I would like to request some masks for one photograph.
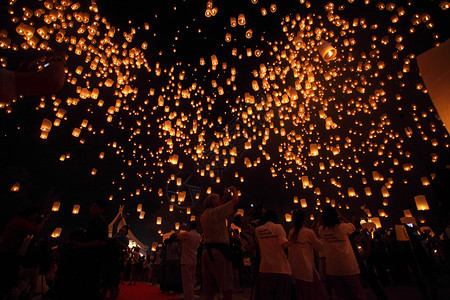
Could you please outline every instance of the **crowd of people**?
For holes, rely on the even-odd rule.
[[[417,227],[401,226],[402,231],[388,228],[363,229],[355,219],[349,221],[334,207],[324,207],[321,216],[313,221],[307,221],[303,210],[293,211],[292,226],[287,234],[284,227],[278,220],[276,211],[262,208],[260,214],[250,215],[236,214],[236,208],[240,199],[234,186],[226,188],[221,198],[218,194],[208,194],[203,203],[204,208],[199,224],[195,221],[184,224],[154,250],[145,254],[138,246],[129,248],[128,225],[118,228],[112,237],[108,238],[108,225],[102,214],[105,209],[105,202],[95,200],[89,209],[90,218],[86,228],[72,232],[66,242],[51,248],[46,236],[36,239],[48,218],[34,208],[27,209],[10,221],[0,238],[1,281],[1,299],[32,299],[37,296],[46,299],[96,299],[115,298],[120,294],[120,285],[134,286],[139,280],[159,287],[162,293],[183,294],[187,300],[196,298],[196,290],[207,300],[217,297],[226,300],[243,291],[242,286],[251,288],[251,299],[366,299],[368,290],[378,299],[389,299],[383,287],[399,285],[416,284],[423,299],[436,299],[442,283],[436,274],[448,274],[450,263],[450,223],[439,237],[428,231],[421,232]]]

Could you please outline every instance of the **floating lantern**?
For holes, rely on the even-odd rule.
[[[306,208],[307,206],[306,198],[305,200],[303,197],[300,201],[301,205],[302,208]]]
[[[403,217],[399,219],[402,224],[412,224],[416,226],[417,226],[417,222],[415,218],[413,217]]]
[[[156,225],[161,225],[162,223],[162,217],[157,217],[156,221]]]
[[[72,214],[78,214],[80,209],[80,205],[74,205],[73,207]]]
[[[427,177],[422,177],[421,180],[423,186],[429,186],[430,184],[430,183]]]
[[[41,127],[40,126],[41,131],[43,131],[47,132],[51,130],[52,126],[52,122],[49,120],[45,118],[44,118],[42,122]]]
[[[152,244],[151,251],[156,251],[157,249],[158,243],[157,242],[153,242]]]
[[[356,193],[353,187],[349,187],[348,190],[348,196],[351,197],[355,197],[356,195]]]
[[[145,211],[141,211],[139,217],[139,219],[144,219],[145,213]]]
[[[373,222],[376,226],[377,228],[381,228],[382,226],[381,227],[381,222],[379,217],[373,217],[371,218],[371,222]]]
[[[138,204],[137,207],[137,212],[141,212],[142,210],[142,204]]]
[[[239,14],[238,17],[238,24],[242,26],[246,24],[245,14],[244,16],[244,14]]]
[[[13,192],[18,192],[20,188],[20,184],[21,183],[18,182],[14,183],[10,190]]]
[[[333,47],[332,47],[330,43],[326,41],[323,41],[322,43],[318,45],[318,50],[320,55],[326,63],[332,60],[336,57],[337,53],[337,50]]]
[[[429,210],[429,208],[425,195],[418,195],[414,197],[414,199],[416,204],[417,210],[421,210],[421,211],[425,210]]]
[[[309,155],[312,156],[318,156],[319,154],[319,148],[318,144],[311,144],[310,147],[310,151]]]
[[[57,201],[56,200],[53,204],[52,208],[51,210],[55,212],[59,211],[59,210],[61,203]]]
[[[55,228],[51,235],[52,238],[56,238],[60,236],[62,229],[62,228],[57,227],[59,228]]]
[[[72,133],[73,136],[75,137],[79,137],[80,133],[81,133],[81,129],[79,128],[74,128],[73,132]]]
[[[286,222],[291,222],[292,220],[292,215],[287,213],[286,212],[285,217]]]

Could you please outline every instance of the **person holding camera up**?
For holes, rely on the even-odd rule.
[[[232,292],[234,284],[233,280],[232,255],[229,239],[229,235],[227,227],[226,218],[234,214],[234,206],[238,205],[239,200],[237,190],[233,185],[225,189],[221,200],[218,194],[211,194],[204,200],[203,205],[205,209],[200,219],[204,234],[205,247],[202,254],[202,271],[204,299],[209,300],[213,299],[215,293],[222,293],[224,300],[232,299]]]

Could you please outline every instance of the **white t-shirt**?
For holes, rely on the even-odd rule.
[[[301,228],[298,233],[297,238],[292,246],[288,248],[288,259],[292,270],[292,274],[295,279],[297,279],[309,282],[313,282],[313,272],[316,272],[314,266],[314,250],[321,250],[323,246],[323,242],[319,240],[313,230],[306,228]],[[295,227],[289,231],[289,240],[292,240],[292,237],[295,233]]]
[[[217,207],[211,208],[207,208],[200,217],[204,238],[205,243],[220,243],[229,244],[229,235],[226,220],[227,217],[233,214],[234,210],[233,209],[234,206],[231,200],[224,204]]]
[[[180,264],[192,265],[196,265],[197,261],[197,251],[199,244],[201,240],[201,235],[195,230],[189,230],[191,231],[182,232],[178,234],[178,238],[182,241],[182,252]]]
[[[260,273],[270,273],[291,274],[291,269],[284,250],[281,246],[283,243],[288,242],[284,228],[279,224],[275,224],[271,222],[265,222],[267,223],[256,228],[255,233],[260,246],[261,256]]]
[[[341,223],[333,227],[327,227],[321,226],[319,229],[319,236],[323,238],[324,240],[326,263],[326,273],[329,275],[342,276],[355,275],[361,273],[350,242],[348,236],[355,231],[355,227],[349,223]]]

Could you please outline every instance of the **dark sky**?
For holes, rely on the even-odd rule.
[[[91,1],[80,1],[80,8],[58,7],[65,14],[50,25],[35,15],[14,23],[12,17],[22,18],[24,3],[2,6],[1,26],[20,50],[0,49],[7,69],[16,70],[21,60],[43,53],[32,49],[25,51],[19,46],[26,41],[15,30],[19,22],[56,28],[46,39],[34,34],[53,48],[68,53],[66,85],[55,95],[29,97],[0,110],[0,183],[2,228],[12,215],[25,206],[38,205],[48,213],[54,200],[62,202],[60,212],[52,214],[52,221],[46,230],[51,233],[54,227],[63,226],[63,235],[86,224],[88,203],[99,198],[108,202],[107,219],[113,218],[119,206],[123,204],[134,233],[148,244],[158,238],[157,230],[169,231],[176,221],[187,222],[186,206],[198,217],[202,210],[201,203],[209,186],[219,194],[227,184],[235,184],[242,193],[241,207],[249,209],[251,204],[277,208],[280,218],[300,205],[292,203],[294,196],[307,199],[307,213],[317,216],[322,206],[332,200],[348,214],[367,217],[361,207],[368,208],[375,218],[382,208],[389,217],[380,219],[386,227],[398,223],[404,209],[410,209],[416,217],[420,215],[431,225],[441,221],[430,217],[432,212],[417,212],[413,196],[425,194],[435,215],[444,216],[448,211],[444,197],[448,177],[445,167],[448,163],[448,133],[439,118],[425,89],[414,57],[448,38],[448,10],[440,9],[438,1],[396,1],[394,8],[374,2],[367,4],[336,1],[332,11],[324,2],[307,4],[302,1],[213,1],[212,8],[218,8],[216,16],[206,17],[207,1],[106,1],[97,1],[98,13],[89,8]],[[56,120],[55,112],[62,107],[67,112],[60,126],[53,126],[46,141],[39,138],[42,119]],[[338,51],[336,59],[328,63],[319,56],[315,44],[327,39]],[[170,197],[178,190],[199,193],[200,199],[189,198],[169,213]],[[100,90],[99,99],[80,98],[80,88]],[[284,102],[283,97],[299,81],[299,99]],[[78,55],[70,41],[71,36],[91,49]],[[50,12],[40,1],[28,1],[25,8],[44,9],[45,15]],[[245,14],[246,24],[233,27],[229,19],[240,15]],[[168,120],[179,133],[171,136],[162,125]],[[321,145],[318,156],[309,156],[312,143]],[[173,154],[178,154],[182,167],[167,162]],[[140,220],[135,207],[142,203],[146,218]],[[308,87],[308,73],[314,73],[316,86]],[[65,29],[66,41],[57,42],[57,32]],[[73,204],[81,204],[80,215],[71,215]],[[329,129],[323,114],[330,117],[337,127]],[[308,176],[311,186],[303,189],[301,176]],[[80,12],[91,16],[85,23],[77,21]],[[296,50],[292,40],[302,34],[302,42]],[[238,150],[232,165],[229,152],[233,146]],[[114,80],[113,88],[105,88],[105,77]],[[82,128],[80,138],[72,137],[73,128]],[[16,181],[22,185],[17,193],[9,190]],[[170,176],[182,179],[185,185],[178,187]],[[197,145],[203,145],[203,157],[195,154]],[[383,196],[380,189],[389,185],[389,197]],[[156,227],[156,216],[163,216],[163,226]],[[349,197],[348,188],[354,188],[359,197]],[[373,171],[384,175],[381,181],[374,180]],[[421,177],[427,177],[432,185],[422,186]],[[98,34],[89,38],[89,30],[94,25]],[[271,132],[266,142],[258,132]],[[222,144],[227,133],[231,138],[230,145]],[[425,21],[413,25],[415,14]],[[218,58],[217,68],[212,67],[213,54]],[[82,120],[88,120],[90,130],[81,126]],[[245,101],[246,94],[254,96],[255,102]],[[258,166],[245,167],[246,158]],[[80,99],[77,106],[70,103],[71,97]],[[370,187],[373,196],[367,196],[364,187]],[[246,150],[244,144],[250,140],[253,148]],[[323,72],[333,74],[332,79],[326,80]],[[158,106],[159,96],[164,97],[164,105]],[[257,92],[251,87],[256,81],[260,88]],[[130,52],[137,53],[141,60],[131,57]],[[261,65],[269,69],[264,78]],[[190,93],[189,98],[180,96],[182,91]],[[227,33],[232,35],[230,42],[224,41]],[[134,93],[124,93],[127,84]],[[98,67],[94,70],[91,63],[97,59]],[[114,26],[114,35],[105,40]],[[378,62],[384,62],[385,68],[378,68]],[[84,68],[80,74],[75,73],[78,67]],[[67,21],[73,27],[62,28]],[[403,73],[406,63],[411,69]],[[279,133],[284,126],[286,136]],[[108,110],[119,106],[115,113]],[[251,38],[245,37],[251,29]]]

